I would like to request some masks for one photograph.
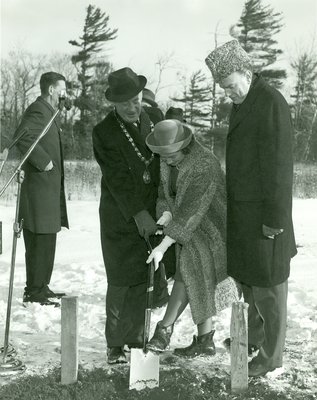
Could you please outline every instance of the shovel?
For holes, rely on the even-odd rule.
[[[153,388],[159,386],[159,355],[158,355],[146,350],[146,346],[149,340],[152,304],[153,299],[154,279],[154,275],[155,269],[154,260],[152,260],[149,266],[147,285],[145,319],[143,349],[133,348],[131,350],[130,365],[130,372],[129,389],[141,390],[145,388]],[[149,252],[151,253],[152,249],[150,242],[146,240]]]

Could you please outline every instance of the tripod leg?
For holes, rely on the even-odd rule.
[[[24,177],[24,172],[19,170],[18,178],[18,191],[17,196],[16,207],[15,220],[13,226],[13,240],[11,260],[11,264],[9,286],[7,308],[6,320],[5,333],[4,344],[3,349],[1,349],[3,361],[0,367],[0,376],[2,373],[7,374],[14,371],[20,371],[25,369],[22,363],[13,359],[11,355],[7,361],[7,359],[9,348],[9,334],[10,330],[11,310],[13,290],[14,276],[16,254],[17,240],[20,236],[22,228],[22,222],[20,226],[18,221],[19,215],[19,209],[21,189],[21,185],[23,181]],[[12,371],[10,366],[10,365],[12,365]]]

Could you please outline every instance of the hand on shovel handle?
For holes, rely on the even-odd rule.
[[[161,249],[160,249],[158,245],[157,247],[153,249],[148,258],[146,261],[148,264],[152,262],[153,261],[154,263],[155,271],[158,269],[160,261],[162,260],[164,254]]]
[[[145,320],[144,331],[144,336],[143,349],[135,348],[131,348],[129,389],[141,390],[145,388],[153,388],[159,386],[159,356],[151,352],[146,352],[146,346],[149,340],[151,315],[152,302],[154,283],[154,257],[150,257],[153,252],[149,239],[146,241],[150,255],[147,261],[149,263],[148,274],[146,300]]]

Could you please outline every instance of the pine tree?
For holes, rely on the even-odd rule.
[[[109,108],[103,94],[107,81],[107,77],[111,69],[111,64],[104,60],[104,44],[116,38],[117,30],[108,28],[109,20],[109,16],[99,8],[90,4],[87,9],[83,33],[79,41],[75,40],[69,40],[70,44],[79,48],[78,53],[72,56],[72,61],[78,71],[78,82],[73,83],[73,90],[79,89],[80,94],[76,98],[75,104],[78,108],[80,112],[80,117],[76,124],[74,131],[79,134],[78,142],[80,149],[80,157],[83,158],[91,157],[92,153],[91,138],[91,130],[93,125],[104,116]]]
[[[290,64],[296,75],[296,79],[295,94],[291,96],[295,99],[293,107],[294,117],[295,138],[294,142],[295,152],[295,157],[299,160],[306,160],[317,161],[317,97],[316,93],[317,89],[317,56],[312,52],[304,51]]]
[[[208,129],[210,125],[210,119],[211,109],[210,105],[212,92],[212,89],[205,75],[204,75],[200,69],[192,74],[189,81],[189,85],[185,84],[183,92],[182,97],[173,97],[172,100],[176,102],[184,103],[184,115],[186,119],[187,123],[199,129],[204,130]]]
[[[242,14],[237,24],[230,31],[231,35],[238,40],[247,53],[249,53],[253,60],[255,72],[261,72],[262,75],[269,83],[278,88],[282,85],[282,80],[286,78],[286,70],[274,68],[273,65],[277,60],[278,56],[282,55],[282,50],[276,47],[277,41],[273,38],[280,32],[283,25],[282,20],[282,13],[275,12],[273,8],[267,5],[263,5],[261,0],[246,0]]]

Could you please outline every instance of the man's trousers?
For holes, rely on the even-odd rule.
[[[106,299],[106,324],[105,333],[108,347],[114,347],[127,345],[131,347],[142,347],[143,345],[146,298],[146,283],[142,283],[138,285],[119,287],[118,286],[108,285]]]
[[[286,281],[278,285],[269,288],[250,286],[242,284],[242,289],[245,302],[249,304],[248,315],[248,340],[249,344],[253,344],[261,347],[256,358],[257,362],[271,368],[277,368],[282,366],[283,362],[283,352],[285,343],[287,316],[287,304],[288,282]]]
[[[34,233],[29,230],[24,228],[23,233],[25,248],[26,276],[26,284],[25,293],[32,295],[36,295],[41,293],[45,294],[45,290],[50,281],[53,269],[54,263],[57,233],[43,234]]]

